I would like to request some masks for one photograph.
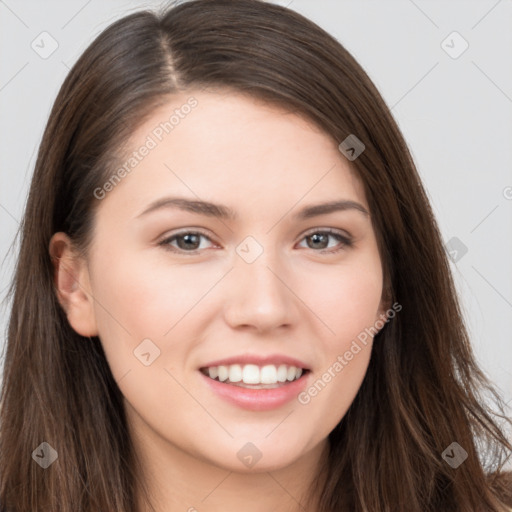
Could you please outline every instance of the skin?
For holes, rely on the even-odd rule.
[[[348,349],[359,334],[376,323],[390,305],[382,303],[383,269],[370,217],[352,209],[298,221],[293,215],[306,206],[339,199],[353,200],[369,210],[363,187],[334,141],[310,122],[286,111],[235,93],[187,91],[157,109],[133,135],[129,147],[139,149],[153,129],[193,95],[199,103],[132,171],[99,202],[88,259],[77,258],[65,233],[55,233],[50,245],[59,297],[72,328],[84,336],[99,335],[113,374],[125,399],[128,421],[157,512],[173,510],[228,511],[299,510],[305,487],[318,477],[318,465],[328,449],[327,436],[346,413],[359,388],[368,367],[372,340],[306,405],[293,400],[272,411],[247,411],[225,401],[210,390],[197,369],[210,361],[241,354],[285,354],[303,360],[312,370],[307,379],[310,386]],[[237,221],[219,219],[166,207],[138,217],[155,200],[171,195],[225,204],[238,213]],[[169,243],[179,254],[157,243],[187,229],[202,229],[207,235],[189,249],[179,238]],[[248,235],[259,243],[264,253],[248,264],[235,250]],[[144,338],[159,348],[160,355],[147,367],[133,354]],[[251,469],[243,465],[236,453],[250,441],[263,455]],[[333,235],[315,242],[309,236],[329,227],[353,238],[353,246],[345,246]]]

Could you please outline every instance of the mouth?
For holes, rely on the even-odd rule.
[[[212,380],[225,384],[248,389],[273,389],[286,386],[298,380],[310,372],[310,370],[291,365],[283,364],[278,365],[268,364],[261,366],[253,364],[233,364],[231,365],[224,365],[205,367],[200,368],[199,371]]]

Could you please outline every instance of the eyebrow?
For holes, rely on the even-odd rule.
[[[238,219],[237,213],[228,206],[200,200],[193,200],[177,197],[165,197],[152,202],[137,218],[158,210],[166,208],[175,208],[197,214],[234,221]],[[293,217],[299,220],[303,220],[318,216],[340,211],[355,210],[369,217],[369,211],[361,204],[351,200],[335,200],[329,202],[307,206],[296,213]]]

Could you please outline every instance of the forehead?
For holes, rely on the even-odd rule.
[[[133,134],[126,146],[127,150],[120,163],[129,171],[110,195],[130,194],[134,204],[154,199],[155,194],[183,192],[187,195],[218,200],[222,197],[224,203],[249,205],[259,201],[262,206],[276,201],[283,208],[303,199],[353,199],[368,207],[362,184],[348,161],[339,151],[335,141],[312,122],[301,116],[282,108],[264,103],[248,96],[231,92],[191,91],[174,95],[152,112]]]

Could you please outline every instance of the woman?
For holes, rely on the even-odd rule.
[[[489,390],[503,413],[502,401],[474,361],[438,228],[406,144],[379,93],[363,70],[339,43],[313,23],[290,10],[255,0],[194,0],[157,15],[139,11],[108,27],[87,49],[68,75],[56,100],[40,148],[21,233],[21,248],[15,279],[2,391],[0,451],[2,455],[0,501],[5,510],[118,511],[216,510],[349,511],[507,511],[512,505],[511,480],[503,468],[512,447],[480,394]]]

